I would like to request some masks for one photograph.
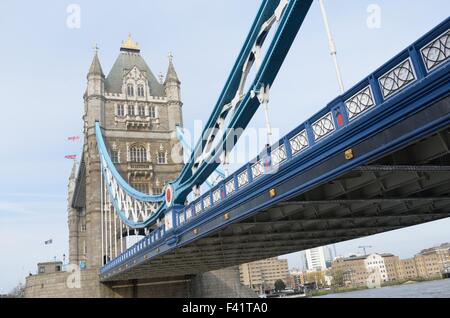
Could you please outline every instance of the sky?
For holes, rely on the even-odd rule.
[[[82,136],[83,95],[86,85],[86,75],[92,59],[94,45],[99,46],[99,56],[104,72],[108,73],[119,52],[120,45],[130,32],[141,47],[141,53],[155,74],[166,71],[169,51],[173,52],[175,66],[182,83],[184,122],[186,128],[193,129],[195,121],[207,119],[239,52],[260,4],[259,0],[175,0],[79,1],[47,0],[43,1],[1,0],[0,5],[0,38],[2,42],[0,88],[2,98],[0,136],[0,294],[8,292],[30,272],[36,273],[36,262],[58,259],[68,253],[67,206],[67,183],[72,163],[63,156],[81,153],[82,141],[68,142],[68,136]],[[446,0],[370,0],[326,0],[326,6],[337,49],[345,86],[349,88],[446,18],[450,10],[450,2]],[[287,133],[330,102],[339,92],[318,2],[315,1],[271,91],[269,110],[272,125],[281,136]],[[357,252],[360,245],[373,245],[371,252],[390,252],[405,258],[410,257],[422,249],[450,240],[450,219],[435,222],[351,241],[335,244],[338,254]],[[263,113],[259,111],[248,127],[264,128]],[[298,267],[300,262],[299,252],[288,256],[290,267]],[[368,24],[374,8],[379,10],[379,25]],[[79,24],[71,18],[79,8]],[[44,241],[52,238],[53,244],[44,246]],[[251,158],[258,150],[251,150],[247,153]]]

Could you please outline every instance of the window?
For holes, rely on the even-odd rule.
[[[124,106],[123,104],[119,104],[118,106],[117,104],[117,116],[122,117],[125,115],[125,111]]]
[[[143,97],[145,96],[144,93],[144,86],[142,85],[138,85],[138,95],[139,97]]]
[[[166,164],[167,162],[166,154],[163,152],[159,152],[158,155],[158,159],[157,157],[158,164]]]
[[[149,114],[150,118],[156,118],[156,110],[155,106],[150,106],[149,109]]]
[[[145,147],[141,146],[132,146],[130,149],[130,158],[131,162],[142,163],[147,162],[147,153]]]
[[[130,96],[134,96],[134,86],[132,84],[128,84],[127,87],[127,95]]]
[[[128,115],[131,116],[135,116],[135,109],[134,105],[128,105]]]
[[[113,163],[120,163],[119,158],[119,151],[117,150],[112,150],[111,153],[111,159]]]
[[[147,183],[132,183],[132,187],[138,191],[144,193],[148,194],[149,192],[149,184]]]
[[[145,106],[143,105],[139,105],[138,108],[138,115],[141,117],[145,117]]]
[[[41,274],[45,273],[45,266],[39,266],[39,274]]]
[[[81,230],[80,228],[81,232],[85,232],[86,230],[86,224],[81,224]]]

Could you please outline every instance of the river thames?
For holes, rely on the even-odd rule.
[[[450,279],[443,280],[401,285],[374,289],[370,289],[343,293],[331,294],[314,298],[450,298]]]

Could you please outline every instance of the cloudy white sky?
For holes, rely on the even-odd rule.
[[[0,294],[8,291],[22,280],[27,273],[36,271],[36,263],[68,254],[68,239],[66,213],[66,192],[71,163],[63,158],[68,154],[79,154],[81,142],[68,142],[67,137],[82,134],[82,96],[85,88],[87,71],[93,55],[92,48],[96,42],[100,48],[99,54],[104,71],[108,72],[117,56],[121,41],[131,32],[142,48],[142,54],[155,74],[166,71],[168,50],[173,52],[175,65],[182,82],[185,127],[192,129],[195,120],[206,120],[228,75],[258,8],[260,0],[182,0],[72,1],[45,1],[1,0],[0,5],[0,38],[2,42],[0,88],[2,97],[0,135]],[[327,0],[326,5],[338,49],[345,86],[350,87],[447,17],[450,10],[450,2],[446,0],[378,0]],[[316,112],[339,93],[317,0],[315,1],[271,92],[270,114],[272,125],[284,134]],[[337,249],[340,254],[356,252],[359,245],[373,245],[373,251],[394,253],[407,258],[423,248],[450,240],[450,219],[338,244]],[[67,28],[67,7],[73,2],[81,8],[81,28]],[[381,28],[367,28],[368,7],[375,3],[381,10]],[[256,128],[264,127],[263,114],[258,113],[250,126]],[[291,267],[300,266],[299,254],[287,256]],[[45,246],[44,241],[51,238],[55,244]]]

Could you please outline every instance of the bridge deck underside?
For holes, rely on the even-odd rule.
[[[119,281],[131,279],[149,279],[196,274],[315,247],[402,228],[422,223],[450,217],[450,132],[449,127],[362,167],[357,168],[330,182],[325,183],[297,196],[254,214],[254,215],[172,251],[164,255],[117,274],[109,280]]]

